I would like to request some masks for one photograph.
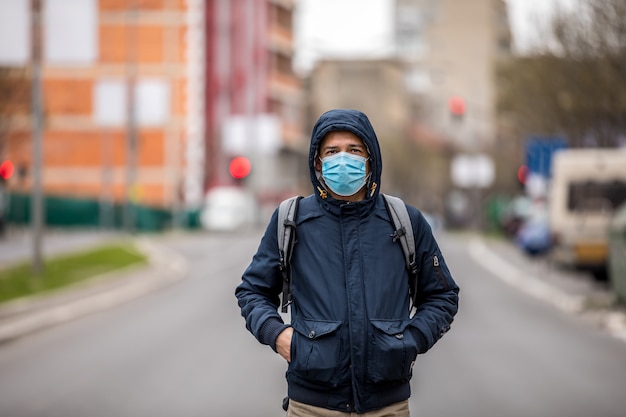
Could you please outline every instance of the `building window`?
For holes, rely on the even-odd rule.
[[[103,79],[96,82],[94,86],[93,102],[94,116],[94,121],[98,126],[117,127],[121,127],[125,123],[127,111],[126,84],[123,79]]]
[[[158,79],[140,79],[136,84],[134,106],[137,124],[141,126],[161,126],[167,123],[170,117],[170,91],[168,82]],[[127,82],[122,79],[101,79],[94,85],[94,122],[100,126],[119,127],[123,126],[127,120]]]
[[[271,14],[272,12],[272,17],[277,24],[277,26],[283,29],[288,31],[292,31],[292,12],[289,10],[279,5],[273,4]]]
[[[274,56],[274,64],[275,68],[279,74],[284,75],[292,75],[292,63],[291,58],[283,54],[277,52],[273,54]]]
[[[30,48],[30,2],[26,0],[12,0],[10,1],[0,1],[0,64],[8,66],[25,66],[29,60],[31,55]]]
[[[47,62],[53,64],[68,64],[91,65],[97,60],[98,6],[97,0],[46,0],[43,4],[45,36],[44,49],[44,55]]]
[[[145,126],[160,126],[164,125],[169,121],[170,113],[170,95],[169,84],[163,80],[159,79],[143,79],[138,82],[137,87],[135,101],[135,105],[137,109],[137,120],[140,125]]]
[[[428,71],[421,69],[414,69],[407,72],[405,76],[405,83],[408,90],[413,93],[424,93],[428,91],[431,86],[431,80]]]

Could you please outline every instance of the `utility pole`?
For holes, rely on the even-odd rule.
[[[177,0],[168,0],[165,4],[168,24],[164,36],[164,58],[171,90],[170,105],[170,116],[167,124],[165,153],[164,158],[166,162],[164,184],[166,184],[166,191],[164,201],[164,205],[170,204],[171,209],[172,229],[178,229],[182,227],[181,207],[179,194],[181,161],[180,130],[180,116],[178,112],[180,67],[179,54],[180,31],[179,18],[179,8]]]
[[[215,61],[215,70],[218,76],[218,101],[216,115],[214,118],[214,140],[212,145],[213,153],[214,176],[213,181],[219,184],[223,184],[226,173],[226,168],[225,155],[223,151],[223,135],[225,122],[231,115],[231,110],[230,93],[232,72],[231,63],[231,37],[230,33],[231,17],[231,5],[229,0],[219,0],[217,4],[218,5],[216,30],[217,44],[216,48],[217,58]]]
[[[31,193],[31,222],[33,237],[33,250],[32,267],[35,275],[39,276],[43,273],[42,250],[43,206],[41,173],[42,169],[42,91],[41,83],[42,45],[41,26],[42,16],[41,0],[31,0],[31,29],[32,33],[31,46],[32,50],[31,63],[32,76],[31,95],[32,154],[32,173],[33,177]]]
[[[137,71],[137,19],[136,0],[127,0],[126,35],[126,57],[127,87],[126,96],[127,126],[126,155],[126,171],[125,200],[123,221],[125,230],[130,233],[135,232],[135,219],[136,215],[134,206],[136,195],[137,133],[137,128],[135,98]]]
[[[103,128],[100,134],[100,151],[102,167],[102,181],[99,202],[99,222],[101,229],[105,230],[114,228],[113,199],[112,191],[113,185],[113,162],[114,164],[112,137],[111,131],[107,128]]]
[[[246,11],[246,48],[245,50],[247,63],[246,68],[246,79],[247,83],[246,88],[246,139],[247,147],[253,150],[250,155],[253,165],[258,165],[258,161],[256,135],[257,110],[256,105],[256,72],[257,68],[256,55],[256,39],[255,10],[256,0],[248,0]]]

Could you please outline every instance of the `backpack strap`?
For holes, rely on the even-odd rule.
[[[382,194],[387,210],[391,217],[394,228],[394,232],[391,236],[395,242],[399,240],[405,257],[406,267],[409,273],[409,291],[411,301],[414,307],[416,303],[417,273],[417,269],[415,240],[411,221],[404,201],[398,197]]]
[[[303,196],[295,196],[281,202],[278,209],[277,235],[280,258],[280,267],[282,278],[282,295],[281,312],[285,313],[291,301],[291,271],[290,262],[296,240],[296,224],[295,222],[299,201]]]

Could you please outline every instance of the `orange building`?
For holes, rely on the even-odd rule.
[[[41,173],[43,192],[47,195],[85,198],[117,204],[129,201],[144,206],[172,209],[199,206],[210,183],[217,183],[223,158],[220,133],[225,119],[246,111],[241,104],[247,92],[247,77],[256,72],[254,113],[274,113],[281,122],[281,146],[293,146],[301,137],[298,113],[299,85],[291,70],[292,43],[291,16],[294,2],[285,0],[41,0],[42,42],[41,82],[43,94],[43,160]],[[32,118],[28,113],[10,114],[10,130],[0,137],[0,157],[12,160],[18,170],[5,186],[12,192],[29,192],[33,182]],[[33,73],[30,59],[20,62],[38,40],[31,36],[32,0],[18,0],[8,5],[0,24],[7,21],[9,12],[26,22],[25,35],[16,37],[18,49],[23,37],[26,53],[18,51],[12,54],[28,75]],[[232,29],[245,27],[247,7],[254,3],[257,35],[253,61],[246,61],[237,43],[243,41],[241,33]],[[233,78],[219,78],[220,53],[229,56]],[[225,26],[231,30],[225,53],[221,35]],[[217,12],[226,10],[226,24]],[[0,67],[4,54],[0,42]],[[228,107],[220,104],[227,96]]]
[[[181,0],[84,0],[73,13],[67,13],[78,4],[76,0],[48,0],[42,2],[42,51],[41,82],[43,94],[43,159],[42,178],[43,190],[45,194],[102,199],[119,202],[127,198],[142,205],[168,207],[179,197],[181,180],[186,162],[182,155],[186,141],[193,140],[185,127],[190,110],[189,91],[202,87],[202,77],[190,77],[193,56],[188,51],[193,32],[204,33],[200,22],[195,28],[189,16],[193,11],[193,3]],[[26,175],[9,181],[9,189],[28,190],[32,181],[32,123],[28,115],[20,115],[12,122],[12,130],[3,150]],[[197,11],[201,12],[201,2],[196,2]],[[198,131],[196,140],[202,139],[202,133]],[[203,117],[200,109],[196,117]]]

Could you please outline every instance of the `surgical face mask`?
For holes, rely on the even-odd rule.
[[[355,194],[365,185],[367,177],[366,170],[366,163],[368,159],[363,157],[345,152],[340,152],[322,159],[322,177],[326,185],[336,194],[342,196],[350,196]]]

